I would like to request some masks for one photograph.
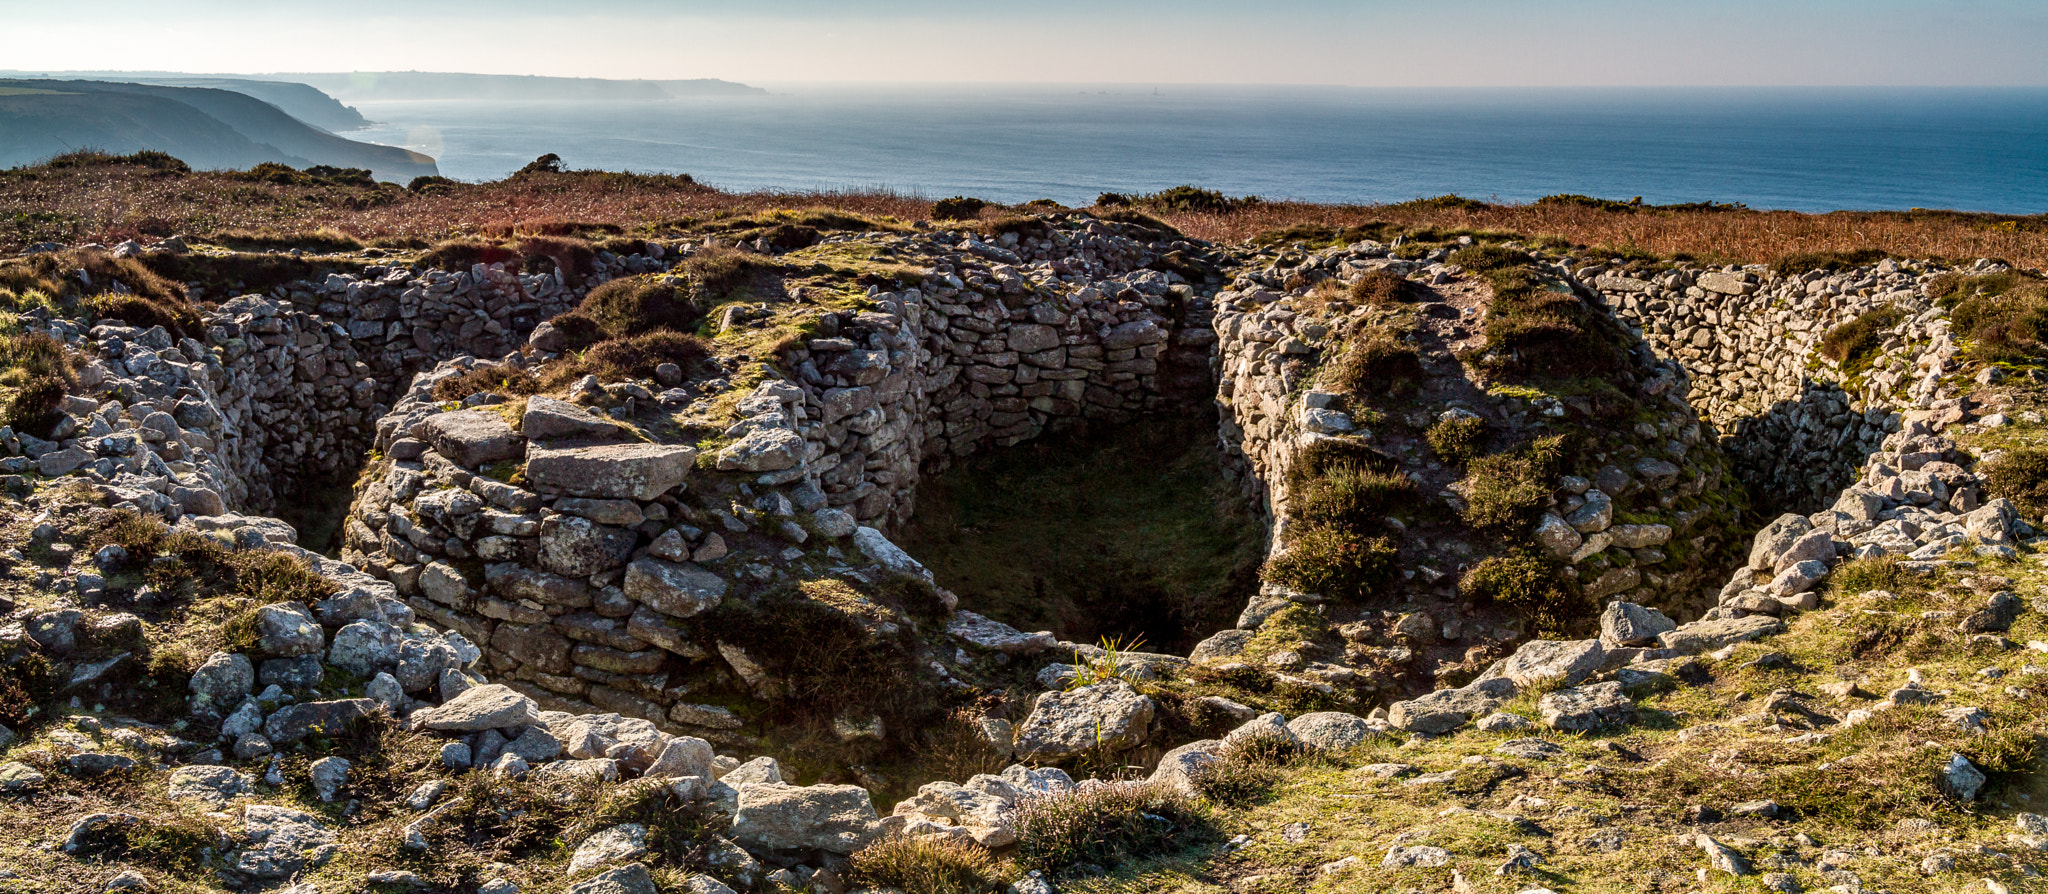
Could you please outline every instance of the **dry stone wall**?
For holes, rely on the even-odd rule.
[[[984,241],[955,234],[854,237],[927,258],[928,275],[914,287],[870,293],[866,310],[821,312],[812,335],[786,349],[773,370],[737,400],[737,421],[701,455],[695,445],[633,442],[616,423],[644,411],[687,418],[727,397],[678,387],[657,395],[638,383],[580,382],[565,401],[529,398],[512,427],[500,398],[482,398],[455,412],[431,397],[434,385],[477,362],[460,357],[418,377],[377,425],[376,448],[388,458],[367,476],[346,526],[344,557],[393,582],[417,611],[480,642],[496,676],[555,703],[647,717],[716,741],[731,741],[738,720],[700,695],[708,679],[731,673],[759,693],[774,690],[757,661],[699,618],[738,591],[850,572],[930,576],[883,533],[910,517],[920,476],[961,457],[1091,420],[1118,421],[1204,397],[1209,332],[1204,299],[1176,275],[1148,269],[1158,250],[1112,225],[1077,223],[1045,235]],[[962,613],[961,635],[1044,648],[1050,643]],[[518,363],[545,364],[546,354],[530,348]]]
[[[1840,272],[1818,271],[1782,277],[1763,267],[1668,270],[1645,279],[1610,271],[1597,264],[1579,268],[1578,275],[1591,282],[1618,316],[1632,324],[1658,353],[1683,365],[1689,377],[1689,399],[1703,418],[1713,424],[1753,490],[1774,508],[1809,512],[1830,502],[1887,435],[1899,429],[1901,408],[1928,408],[1951,395],[1940,392],[1940,378],[1955,369],[1957,352],[1944,314],[1927,299],[1924,283],[1945,270],[1929,265],[1910,270],[1888,260],[1873,267]],[[1873,368],[1846,374],[1817,354],[1818,342],[1829,329],[1886,305],[1901,308],[1906,317],[1886,334],[1881,355]]]

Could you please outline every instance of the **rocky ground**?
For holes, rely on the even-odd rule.
[[[1946,298],[2032,287],[1995,265],[1779,273],[1614,260],[1468,236],[1401,244],[1217,246],[1181,238],[1155,221],[1054,214],[971,231],[905,227],[715,238],[680,234],[600,258],[571,285],[573,260],[437,272],[394,258],[191,311],[198,323],[114,320],[58,293],[26,302],[5,337],[14,364],[41,337],[77,357],[49,418],[3,431],[0,572],[0,890],[614,892],[825,891],[1872,891],[2040,889],[2048,851],[2038,718],[2048,647],[2030,484],[1999,472],[2044,431],[2027,362],[1981,353],[1992,311]],[[966,457],[1062,431],[1112,426],[1215,398],[1230,488],[1270,536],[1266,579],[1228,630],[1196,632],[1189,656],[1145,652],[1011,627],[890,540],[916,512],[918,482]],[[1742,528],[1752,500],[1723,449],[1745,394],[1787,394],[1754,409],[1805,458],[1873,442],[1823,508]],[[308,491],[289,474],[308,460],[360,471],[334,557],[302,548],[293,526],[253,513]],[[1741,363],[1770,344],[1751,332],[1796,331],[1811,362]],[[1903,307],[1839,359],[1822,358],[1866,313]],[[1345,543],[1308,577],[1283,575],[1316,542]]]

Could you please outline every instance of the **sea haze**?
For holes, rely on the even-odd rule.
[[[442,174],[464,180],[497,179],[550,151],[577,168],[688,173],[709,184],[735,190],[881,187],[932,197],[966,194],[1009,203],[1042,198],[1083,205],[1103,191],[1148,191],[1189,182],[1231,194],[1335,202],[1393,202],[1448,193],[1510,202],[1564,192],[1665,203],[1710,201],[1799,210],[1943,208],[2014,213],[2048,213],[2048,89],[1581,89],[1463,90],[1188,87],[871,87],[774,85],[770,96],[642,102],[364,102],[356,105],[378,125],[347,136],[408,147],[437,157]]]

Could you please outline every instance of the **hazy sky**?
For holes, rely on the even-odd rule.
[[[1411,0],[1029,0],[991,3],[968,0],[717,0],[491,0],[404,0],[217,2],[0,0],[0,68],[222,72],[405,70],[660,78],[712,77],[755,83],[838,81],[1221,83],[1382,85],[2048,85],[2048,1],[2021,0],[1471,0],[1438,4]]]

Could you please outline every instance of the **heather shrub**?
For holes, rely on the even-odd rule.
[[[1484,420],[1475,416],[1457,416],[1440,419],[1427,430],[1426,439],[1435,453],[1446,462],[1455,465],[1464,465],[1481,454],[1489,432],[1488,426]]]
[[[1369,596],[1392,576],[1398,552],[1396,544],[1390,538],[1368,536],[1352,530],[1326,525],[1305,525],[1293,532],[1285,550],[1267,560],[1261,571],[1262,579],[1272,584],[1336,599],[1357,599]]]
[[[1819,347],[1820,353],[1828,359],[1842,365],[1852,364],[1868,356],[1882,346],[1885,332],[1906,318],[1906,312],[1892,304],[1866,312],[1853,319],[1831,328],[1823,334]]]
[[[2029,520],[2037,520],[2048,514],[2048,449],[2034,448],[2021,448],[2008,451],[1985,466],[1983,470],[1989,496],[2008,498]]]
[[[1498,534],[1520,533],[1533,526],[1540,515],[1553,488],[1564,457],[1564,436],[1550,436],[1515,449],[1473,459],[1468,463],[1463,496],[1467,504],[1462,514],[1467,523],[1480,530]]]
[[[935,202],[932,209],[932,218],[940,220],[968,220],[977,217],[981,211],[990,206],[989,202],[978,198],[959,196],[955,196]]]
[[[1561,631],[1588,614],[1587,603],[1577,589],[1565,586],[1558,575],[1559,563],[1531,550],[1517,550],[1504,555],[1488,558],[1469,569],[1459,581],[1460,594],[1470,600],[1486,600],[1518,611],[1542,631]]]
[[[847,880],[856,886],[933,894],[991,894],[1004,890],[1008,884],[1008,874],[989,850],[970,841],[962,841],[948,836],[931,835],[918,837],[891,836],[851,855]]]
[[[1029,799],[1017,810],[1016,829],[1020,839],[1015,859],[1026,869],[1035,869],[1056,877],[1098,874],[1106,869],[1218,841],[1221,834],[1201,805],[1190,797],[1163,786],[1140,782],[1085,784],[1067,792]]]

